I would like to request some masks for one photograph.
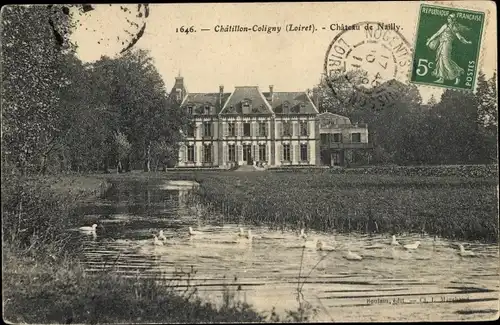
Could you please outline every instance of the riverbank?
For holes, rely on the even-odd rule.
[[[4,320],[14,323],[88,323],[93,324],[108,323],[157,322],[220,322],[261,321],[265,318],[253,311],[250,306],[227,299],[223,305],[217,307],[197,299],[195,287],[184,295],[173,292],[171,288],[157,279],[129,279],[107,273],[89,276],[83,270],[78,257],[82,247],[67,235],[67,229],[74,226],[79,216],[74,214],[75,207],[81,202],[95,199],[102,195],[110,185],[108,175],[47,177],[22,179],[3,175],[2,179],[3,279]]]

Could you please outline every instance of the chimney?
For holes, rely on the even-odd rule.
[[[314,87],[312,93],[312,99],[314,104],[318,110],[319,111],[321,112],[319,105],[319,92],[317,87]]]
[[[273,85],[269,85],[270,100],[272,103],[273,99]]]
[[[222,85],[220,85],[219,88],[219,104],[222,108],[222,102],[224,90],[224,86]]]

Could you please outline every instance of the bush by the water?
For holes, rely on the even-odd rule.
[[[183,293],[175,292],[169,282],[160,278],[147,279],[137,278],[125,278],[106,271],[96,275],[88,275],[77,262],[67,259],[62,259],[48,263],[39,264],[34,261],[20,260],[9,254],[8,266],[4,271],[4,319],[16,323],[77,323],[84,324],[158,322],[164,323],[221,322],[261,322],[265,318],[252,310],[249,305],[226,298],[223,305],[218,307],[202,301],[196,296],[196,288],[191,287]]]

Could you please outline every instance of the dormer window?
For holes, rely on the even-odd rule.
[[[245,112],[246,113],[252,110],[252,104],[250,99],[246,98],[241,101],[241,110]]]
[[[193,113],[193,107],[194,106],[190,105],[187,107],[188,113],[188,115],[192,115]]]
[[[182,94],[182,89],[176,89],[176,100],[179,101],[183,98],[181,98]]]
[[[287,101],[286,100],[283,104],[283,108],[286,109],[290,108],[289,107],[289,102]]]
[[[207,104],[204,108],[204,113],[205,115],[209,115],[210,113],[210,106],[208,105]]]
[[[200,115],[204,113],[204,111],[203,107],[199,106],[197,106],[195,110],[196,114],[199,114]]]

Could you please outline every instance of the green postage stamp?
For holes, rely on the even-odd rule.
[[[462,9],[427,5],[423,4],[420,9],[411,76],[412,83],[468,90],[473,90],[479,68],[478,65],[482,34],[484,26],[485,14],[481,12]]]

